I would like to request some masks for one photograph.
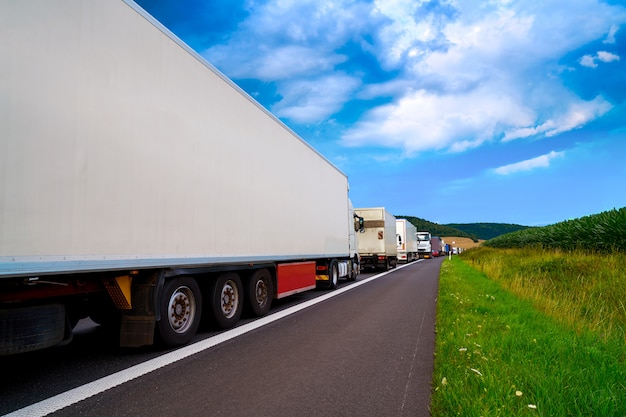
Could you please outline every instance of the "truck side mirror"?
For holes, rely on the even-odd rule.
[[[359,216],[356,216],[355,214],[355,221],[354,225],[355,227],[355,231],[357,231],[361,233],[363,233],[365,232],[364,223],[364,218]]]

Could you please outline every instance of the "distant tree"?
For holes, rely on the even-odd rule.
[[[442,225],[428,221],[424,219],[413,216],[395,215],[396,218],[403,218],[408,220],[416,227],[418,231],[429,231],[434,236],[447,236],[464,237],[469,238],[476,242],[478,241],[478,237],[475,235],[447,225]]]
[[[477,223],[457,224],[453,223],[445,225],[447,226],[458,229],[467,233],[478,237],[479,239],[488,240],[498,236],[530,228],[529,226],[524,226],[516,224],[492,223]]]

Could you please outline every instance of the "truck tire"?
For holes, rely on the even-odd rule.
[[[170,347],[179,346],[189,342],[195,335],[200,322],[202,310],[202,298],[200,289],[195,279],[188,277],[177,277],[170,280],[165,283],[160,301],[160,309],[161,319],[157,323],[157,328],[161,339],[164,344]]]
[[[22,353],[43,349],[54,346],[62,342],[64,337],[66,321],[65,307],[61,304],[50,304],[52,305],[37,306],[4,310],[0,310],[0,356]]]
[[[330,263],[328,270],[329,276],[329,288],[332,290],[336,289],[338,284],[339,274],[338,268],[338,264],[337,260],[333,259]]]
[[[246,288],[245,299],[249,308],[254,315],[259,317],[265,315],[269,312],[273,298],[274,290],[274,286],[270,272],[265,268],[263,269],[259,269],[253,272],[246,282]]]
[[[234,272],[229,272],[220,274],[212,287],[211,294],[211,306],[214,318],[218,326],[222,329],[227,329],[233,327],[239,320],[242,312],[243,304],[243,296],[241,280],[238,274]]]

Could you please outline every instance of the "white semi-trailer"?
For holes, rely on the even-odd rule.
[[[196,333],[203,310],[223,329],[236,324],[245,305],[255,315],[267,314],[273,299],[322,286],[333,288],[341,276],[354,280],[359,270],[355,239],[355,225],[346,176],[298,136],[130,0],[0,1],[0,48],[2,63],[0,84],[0,355],[31,351],[70,341],[73,325],[84,316],[119,329],[120,346],[150,345],[157,336],[168,346],[186,344]]]
[[[387,270],[397,267],[396,222],[396,218],[383,207],[377,207],[375,208],[359,208],[355,209],[355,214],[363,219],[363,227],[362,232],[358,236],[358,252],[361,258],[361,265],[363,268],[370,267]]]
[[[416,236],[417,229],[408,219],[396,219],[397,249],[397,256],[398,262],[408,263],[418,259],[417,250],[417,234]]]

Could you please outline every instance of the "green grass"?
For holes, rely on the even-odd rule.
[[[602,339],[616,338],[626,342],[626,280],[623,275],[626,270],[626,254],[617,252],[600,256],[579,250],[566,252],[558,250],[536,250],[531,248],[515,249],[497,249],[481,247],[464,253],[461,258],[467,263],[521,298],[531,301],[536,309],[553,318],[561,324],[571,327],[579,332],[590,331]]]
[[[537,309],[538,301],[512,292],[480,270],[472,267],[462,257],[454,257],[452,261],[445,260],[441,268],[437,318],[437,334],[432,406],[432,416],[626,416],[626,346],[618,325],[598,328],[589,325],[577,326]],[[511,277],[520,271],[508,266],[507,270]],[[553,264],[549,260],[545,260],[539,272]],[[481,257],[477,255],[471,262],[479,266]],[[603,307],[593,306],[583,315],[592,316],[591,310]],[[544,286],[531,280],[527,287]],[[554,288],[547,286],[546,293],[554,292]],[[544,279],[549,279],[550,273],[545,272]]]

